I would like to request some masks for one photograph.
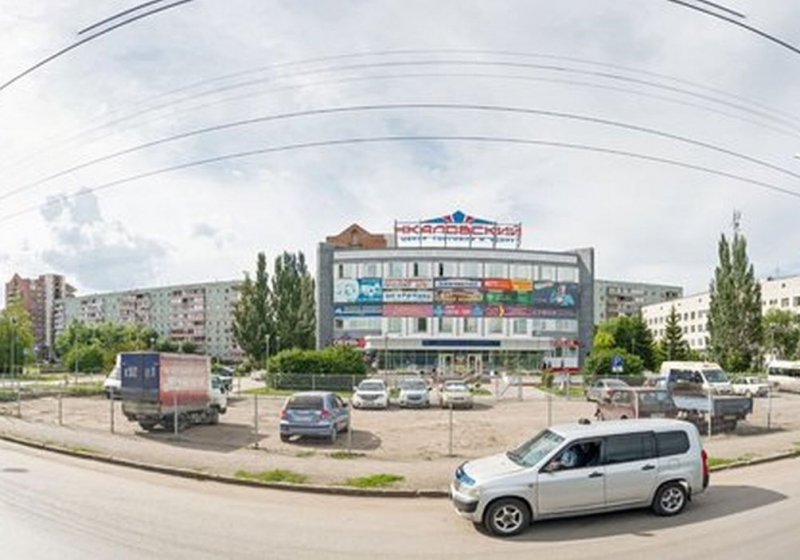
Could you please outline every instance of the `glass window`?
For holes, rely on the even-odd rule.
[[[411,276],[416,278],[421,277],[427,278],[431,276],[431,263],[427,262],[412,262],[411,265]]]
[[[486,278],[508,278],[508,266],[504,263],[490,262],[485,265],[486,269]]]
[[[388,332],[393,333],[402,333],[402,317],[389,317],[387,327]]]
[[[521,318],[514,318],[512,324],[513,330],[513,334],[518,335],[522,335],[527,334],[527,319]]]
[[[556,281],[556,268],[551,265],[541,265],[540,270],[540,276],[539,280],[551,280]]]
[[[355,263],[340,263],[338,266],[338,278],[356,278],[356,268],[357,268]]]
[[[428,319],[425,317],[418,317],[413,320],[414,329],[412,330],[416,333],[427,333],[428,329]]]
[[[579,273],[577,267],[558,267],[557,271],[558,275],[558,282],[579,282]]]
[[[460,265],[460,276],[468,278],[478,278],[482,277],[481,268],[481,263],[477,262],[462,262]]]
[[[511,264],[511,278],[522,279],[532,279],[532,269],[531,265],[527,264]]]
[[[671,432],[656,433],[656,439],[659,457],[683,454],[687,452],[690,446],[688,437],[684,431],[673,431]]]
[[[361,277],[379,277],[381,274],[381,268],[380,263],[374,262],[370,262],[368,263],[363,263],[361,266]]]
[[[503,319],[498,317],[491,317],[486,319],[487,323],[487,330],[489,334],[503,334]]]
[[[436,275],[439,277],[455,277],[458,275],[457,268],[458,270],[457,263],[453,262],[441,262],[436,264]]]
[[[645,460],[650,458],[655,457],[655,443],[653,439],[653,435],[649,433],[643,434],[627,434],[609,437],[606,442],[606,464],[613,464]]]
[[[438,331],[441,333],[445,333],[452,334],[454,331],[454,321],[453,317],[438,317]]]
[[[781,307],[789,307],[789,303],[790,299],[788,298],[782,298],[781,301]]]
[[[404,263],[399,261],[393,261],[388,263],[387,277],[393,277],[400,278],[405,277],[405,270]]]
[[[467,334],[474,334],[478,333],[478,319],[473,317],[465,317],[463,320],[463,332]]]

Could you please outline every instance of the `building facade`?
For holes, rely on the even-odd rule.
[[[53,274],[46,274],[33,278],[23,278],[16,273],[5,286],[5,302],[6,306],[14,301],[19,300],[28,312],[31,318],[34,337],[34,351],[38,359],[48,360],[54,358],[54,343],[56,335],[57,311],[58,301],[74,294],[75,290],[61,275]]]
[[[595,280],[594,304],[595,324],[598,324],[608,319],[621,316],[630,316],[636,314],[645,306],[677,299],[683,297],[683,291],[682,287],[646,283],[606,280]]]
[[[317,345],[322,348],[331,344],[347,344],[361,346],[378,369],[435,371],[441,375],[547,368],[558,370],[578,370],[591,343],[593,324],[594,249],[561,252],[524,250],[519,247],[521,228],[520,224],[499,224],[458,213],[419,222],[396,222],[393,234],[372,234],[355,224],[320,244],[317,255]]]
[[[235,343],[232,336],[233,307],[239,297],[240,281],[224,281],[209,283],[171,286],[65,298],[59,303],[56,324],[58,333],[73,321],[81,320],[87,323],[97,323],[105,321],[124,324],[140,324],[153,328],[159,335],[175,343],[188,342],[196,344],[199,350],[220,360],[233,361],[241,359],[242,353]]]
[[[653,333],[655,339],[659,340],[664,337],[667,319],[674,304],[677,313],[683,336],[691,348],[702,353],[708,349],[708,314],[710,306],[710,297],[708,291],[667,302],[647,306],[642,309],[643,318]],[[762,301],[762,312],[766,313],[769,309],[779,309],[789,311],[796,314],[800,314],[800,276],[782,278],[770,278],[759,281],[761,287]]]

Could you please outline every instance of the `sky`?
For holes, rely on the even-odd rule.
[[[257,253],[264,250],[270,262],[282,251],[304,251],[313,268],[317,243],[356,222],[372,232],[390,232],[395,220],[414,220],[462,212],[501,222],[523,223],[523,248],[559,251],[593,246],[598,278],[679,285],[689,294],[707,290],[715,266],[720,235],[731,235],[735,210],[758,277],[800,274],[800,158],[800,53],[733,24],[666,0],[261,0],[192,0],[110,30],[110,25],[172,1],[159,2],[89,30],[82,30],[145,1],[0,0],[0,163],[0,165],[0,287],[14,275],[64,274],[80,294],[237,278],[254,269]],[[715,11],[800,47],[800,4],[783,0],[718,0],[747,18]],[[26,70],[83,38],[88,40],[11,82]],[[707,2],[685,1],[712,10]]]

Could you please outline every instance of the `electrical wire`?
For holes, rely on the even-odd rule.
[[[78,31],[77,35],[81,35],[114,20],[149,6],[163,2],[167,0],[150,0],[117,13],[103,19]]]

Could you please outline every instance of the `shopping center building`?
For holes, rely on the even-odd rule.
[[[392,233],[374,235],[356,223],[319,244],[317,259],[317,347],[340,344],[362,347],[377,368],[467,375],[491,371],[531,370],[546,367],[556,370],[578,371],[590,346],[594,320],[594,251],[590,248],[566,251],[530,250],[521,248],[522,224],[502,223],[469,216],[459,211],[442,217],[412,221],[395,221]]]

